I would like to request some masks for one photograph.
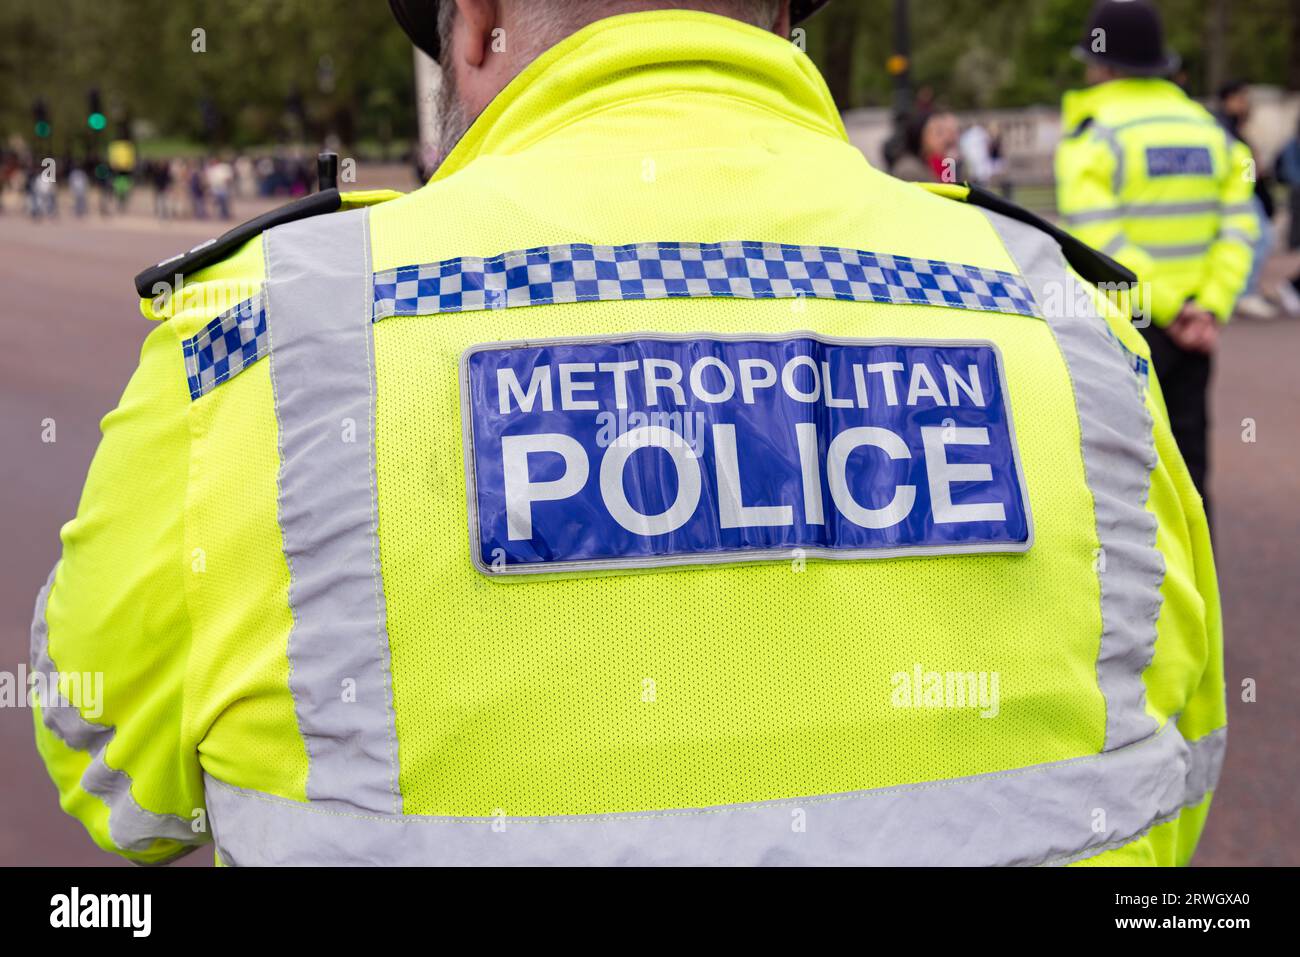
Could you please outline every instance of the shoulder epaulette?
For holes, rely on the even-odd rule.
[[[158,283],[172,283],[176,274],[184,275],[196,272],[227,257],[250,239],[275,226],[339,210],[343,203],[338,189],[328,189],[306,196],[253,218],[231,229],[219,237],[208,240],[186,252],[174,256],[144,270],[135,277],[135,287],[141,298],[152,298]]]
[[[1001,214],[1047,233],[1058,243],[1067,262],[1084,279],[1093,284],[1106,283],[1134,284],[1138,279],[1133,272],[1106,254],[1088,245],[1066,231],[1024,208],[982,187],[970,186],[966,201],[972,204]]]
[[[1093,117],[1089,116],[1082,120],[1067,136],[1067,138],[1076,138],[1090,128],[1094,121]]]

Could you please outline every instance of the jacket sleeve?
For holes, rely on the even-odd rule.
[[[1107,254],[1134,272],[1140,283],[1152,274],[1154,261],[1144,250],[1129,241],[1124,229],[1124,212],[1114,184],[1117,165],[1116,146],[1087,128],[1060,143],[1055,158],[1058,209],[1067,230],[1089,245]],[[1152,282],[1151,297],[1152,320],[1159,326],[1166,326],[1175,318],[1183,303],[1162,284]]]
[[[1161,641],[1169,643],[1166,650],[1188,665],[1175,691],[1177,729],[1191,745],[1226,736],[1227,713],[1225,695],[1222,616],[1214,557],[1203,503],[1174,440],[1159,380],[1148,364],[1147,403],[1157,458],[1151,478],[1148,504],[1162,526],[1158,535],[1166,554],[1166,580],[1160,615],[1170,617],[1170,631]],[[1214,778],[1205,797],[1149,831],[1147,838],[1090,859],[1089,864],[1187,864],[1195,851],[1212,802]],[[1149,362],[1149,348],[1129,320],[1098,296],[1095,300],[1115,336],[1127,352]],[[1217,761],[1211,771],[1217,777]]]
[[[62,556],[36,603],[31,640],[36,742],[65,810],[83,823],[98,846],[143,864],[167,861],[208,840],[198,755],[184,728],[185,678],[190,640],[184,581],[191,565],[184,552],[183,523],[189,455],[188,398],[181,347],[165,322],[146,339],[138,366],[117,408],[101,422],[102,439],[91,466],[76,517],[62,528]]]
[[[1184,705],[1176,720],[1179,731],[1189,743],[1205,742],[1211,735],[1226,736],[1227,712],[1222,615],[1215,561],[1203,502],[1187,470],[1168,424],[1168,417],[1158,382],[1152,375],[1152,404],[1157,411],[1156,446],[1165,498],[1176,500],[1181,506],[1182,522],[1169,518],[1172,537],[1178,539],[1187,560],[1179,563],[1178,574],[1187,582],[1182,592],[1199,602],[1199,630],[1183,637],[1189,654],[1200,666],[1199,679],[1188,689]],[[1215,764],[1208,794],[1199,803],[1182,809],[1166,839],[1173,862],[1182,867],[1189,863],[1195,851],[1208,816],[1219,769]]]
[[[1256,246],[1260,236],[1260,219],[1253,199],[1255,182],[1253,157],[1245,143],[1229,138],[1228,170],[1220,191],[1220,230],[1205,259],[1203,280],[1196,296],[1197,303],[1214,314],[1222,322],[1227,322],[1252,270]]]

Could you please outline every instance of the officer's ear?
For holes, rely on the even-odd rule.
[[[791,35],[792,28],[790,10],[790,0],[781,0],[778,6],[778,10],[776,20],[772,27],[772,32],[780,37],[788,39]]]
[[[468,66],[475,68],[483,67],[491,50],[495,31],[502,27],[500,3],[496,0],[446,0],[454,3],[457,9],[452,24],[453,55],[459,57]]]

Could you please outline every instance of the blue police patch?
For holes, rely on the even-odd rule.
[[[1213,176],[1213,163],[1210,151],[1204,147],[1151,147],[1146,150],[1147,170],[1150,177],[1176,176],[1180,175]]]
[[[1031,547],[1032,525],[999,354],[990,342],[845,340],[800,333],[783,336],[669,335],[646,334],[612,339],[557,339],[473,346],[463,356],[461,375],[471,546],[476,567],[489,575],[798,558],[852,559],[974,552],[1021,552]]]

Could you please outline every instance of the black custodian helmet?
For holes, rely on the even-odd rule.
[[[1090,12],[1083,37],[1073,53],[1079,59],[1113,67],[1126,73],[1139,76],[1167,76],[1175,72],[1180,64],[1179,56],[1166,48],[1163,27],[1158,11],[1146,0],[1098,0]]]
[[[440,52],[437,25],[439,0],[389,0],[389,4],[396,19],[415,46],[437,61]],[[799,23],[830,1],[828,0],[791,0],[791,23]]]

